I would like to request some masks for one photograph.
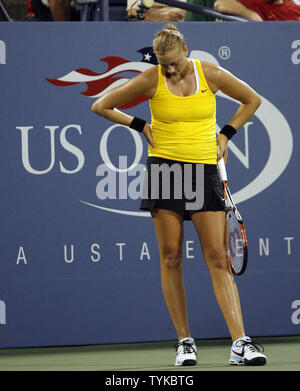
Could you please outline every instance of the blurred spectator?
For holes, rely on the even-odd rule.
[[[48,2],[46,2],[43,0],[31,0],[30,3],[30,8],[27,10],[30,12],[29,17],[29,21],[53,21],[53,20],[49,6]]]
[[[71,9],[70,5],[71,1],[69,0],[49,0],[49,5],[54,22],[55,21],[69,21],[71,17],[70,18]]]
[[[35,15],[34,11],[32,9],[31,4],[31,0],[27,0],[27,17],[30,19],[34,17]]]
[[[188,11],[186,12],[185,21],[215,21],[215,19],[214,17]],[[197,5],[202,6],[209,8],[213,10],[214,8],[214,4],[215,0],[188,0],[188,4],[189,3]]]
[[[80,21],[80,8],[76,1],[70,0],[31,0],[30,7],[31,12],[34,14],[29,20],[34,21]]]
[[[256,21],[300,21],[300,6],[294,2],[289,0],[216,0],[214,5],[214,9],[219,12],[228,14],[237,15]]]
[[[186,10],[172,7],[162,4],[154,2],[153,7],[148,10],[145,14],[145,21],[184,21]],[[128,16],[136,16],[139,8],[138,4],[136,0],[127,0],[127,12]],[[183,2],[187,2],[187,0],[178,0]]]

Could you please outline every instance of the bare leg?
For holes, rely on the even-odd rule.
[[[227,254],[225,242],[226,234],[226,227],[225,212],[220,211],[216,212],[208,211],[210,212],[198,212],[192,214],[192,219],[198,234],[201,244],[204,257],[210,273],[215,294],[218,303],[220,307],[228,327],[233,341],[245,335],[239,296],[236,284],[227,260]]]
[[[162,289],[166,304],[178,336],[178,341],[186,337],[190,337],[190,333],[188,325],[186,301],[185,291],[182,273],[182,258],[183,236],[183,218],[181,213],[162,209],[152,211],[152,215],[159,247],[160,255],[161,279]]]

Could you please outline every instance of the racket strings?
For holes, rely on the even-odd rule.
[[[234,270],[238,273],[242,270],[244,262],[245,247],[246,243],[244,239],[244,233],[241,226],[232,210],[227,211],[228,235],[228,251],[231,263]]]
[[[248,258],[248,247],[246,234],[245,227],[242,221],[242,218],[237,209],[233,200],[228,184],[227,179],[222,179],[222,174],[220,177],[222,183],[223,191],[223,197],[225,201],[225,206],[227,222],[227,227],[225,237],[225,243],[228,255],[228,260],[232,270],[234,274],[238,275],[243,273],[246,269]]]

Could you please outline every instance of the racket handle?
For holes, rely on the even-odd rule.
[[[218,165],[219,175],[222,182],[226,181],[227,183],[227,174],[225,166],[225,163],[223,157],[219,160]]]

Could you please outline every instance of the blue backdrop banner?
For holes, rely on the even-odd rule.
[[[151,49],[153,36],[161,27],[161,23],[81,23],[0,23],[1,147],[0,324],[0,348],[113,343],[168,340],[177,338],[164,302],[160,283],[159,254],[151,218],[148,213],[139,210],[141,185],[147,154],[147,144],[141,134],[108,121],[92,113],[91,106],[98,96],[154,65],[156,60]],[[298,22],[252,23],[225,22],[221,23],[191,22],[179,24],[189,48],[189,57],[218,64],[251,85],[262,96],[262,104],[254,116],[238,133],[230,145],[227,169],[233,195],[245,220],[249,243],[249,263],[246,273],[236,279],[239,288],[246,330],[249,336],[300,335],[299,195],[300,191],[299,129],[300,36]],[[191,332],[196,339],[230,337],[214,296],[208,272],[192,222],[185,222],[183,264]],[[231,118],[237,107],[237,102],[217,92],[217,131]],[[141,97],[122,108],[125,112],[150,120],[149,103]]]

